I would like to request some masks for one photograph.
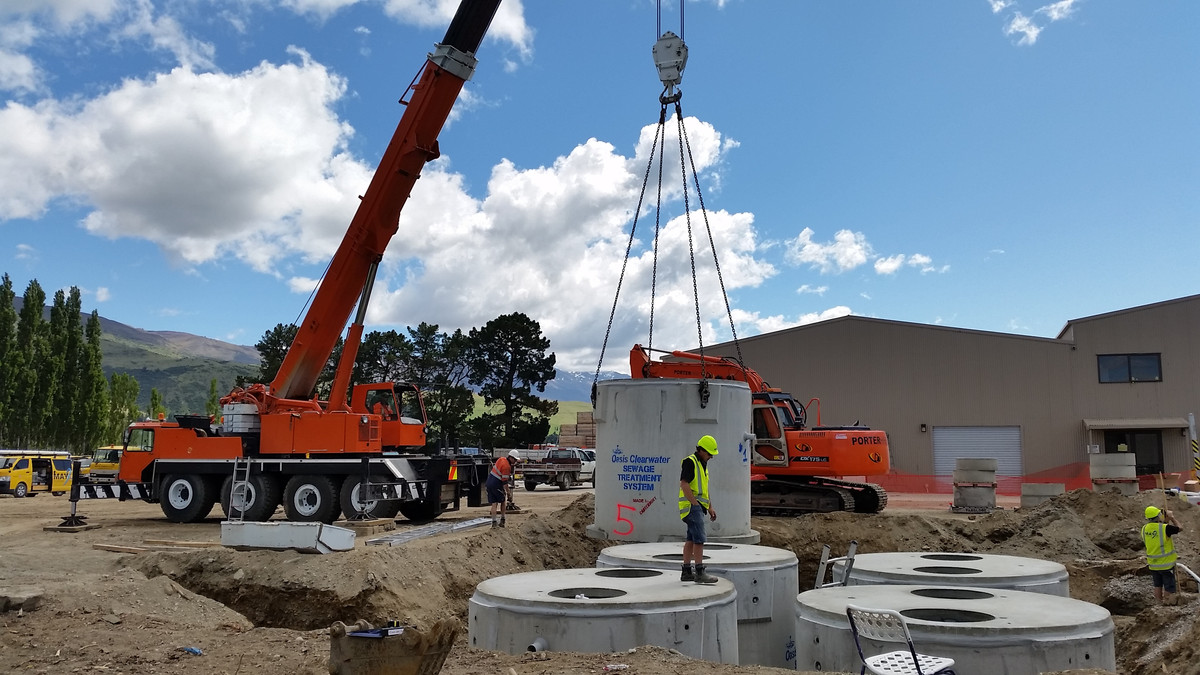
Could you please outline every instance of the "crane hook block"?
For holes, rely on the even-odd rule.
[[[659,39],[652,49],[655,65],[658,70],[660,79],[664,85],[668,94],[672,93],[673,88],[680,84],[683,71],[686,65],[688,54],[687,47],[682,38],[667,30]]]

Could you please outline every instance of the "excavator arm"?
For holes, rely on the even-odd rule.
[[[363,316],[369,285],[376,266],[393,235],[397,232],[399,216],[425,164],[439,156],[437,138],[463,85],[472,75],[477,61],[474,56],[502,0],[462,0],[442,42],[437,45],[412,87],[406,109],[343,239],[335,254],[269,391],[273,397],[285,399],[308,399],[356,304],[363,304],[358,316]],[[343,353],[343,358],[353,360],[357,343]]]

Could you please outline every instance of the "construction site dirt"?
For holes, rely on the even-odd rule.
[[[75,533],[43,531],[69,512],[67,497],[0,498],[0,611],[0,659],[10,673],[228,674],[298,675],[326,673],[331,623],[396,620],[421,626],[455,616],[464,626],[441,672],[450,675],[589,673],[624,664],[624,673],[739,674],[782,672],[771,668],[700,662],[659,646],[612,654],[540,652],[512,655],[468,648],[465,625],[468,601],[478,583],[490,577],[547,569],[594,566],[598,552],[612,543],[587,538],[583,529],[593,521],[594,497],[590,489],[518,491],[522,513],[509,515],[506,529],[485,527],[433,535],[394,546],[367,546],[361,536],[354,551],[324,555],[279,551],[239,551],[220,547],[219,508],[206,522],[188,525],[167,523],[156,504],[87,500],[79,508],[97,528]],[[1118,672],[1134,675],[1200,673],[1197,586],[1181,582],[1182,602],[1176,607],[1155,606],[1138,534],[1144,506],[1164,504],[1161,491],[1129,497],[1078,490],[1029,509],[1006,508],[986,515],[951,514],[946,495],[926,502],[901,498],[880,515],[842,513],[786,518],[753,518],[752,527],[761,533],[761,545],[790,549],[799,557],[800,589],[811,587],[824,543],[838,554],[855,538],[860,553],[895,551],[979,552],[1043,558],[1063,563],[1069,571],[1071,596],[1109,608],[1116,630]],[[1175,539],[1183,562],[1200,570],[1200,509],[1175,500],[1170,503],[1185,528]],[[467,520],[487,515],[486,506],[444,515],[442,521]],[[12,608],[24,598],[26,609]]]

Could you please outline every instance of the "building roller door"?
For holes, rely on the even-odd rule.
[[[934,426],[933,432],[934,475],[952,476],[958,458],[993,458],[997,460],[997,476],[1023,476],[1020,426],[979,427],[952,427]]]

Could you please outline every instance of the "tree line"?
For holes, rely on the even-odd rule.
[[[480,328],[445,333],[427,322],[405,331],[375,331],[365,335],[355,360],[353,383],[404,381],[416,384],[423,390],[431,446],[515,447],[543,442],[548,434],[550,417],[557,412],[557,403],[537,396],[555,376],[555,358],[538,322],[521,313],[498,316]],[[99,312],[93,311],[84,326],[81,320],[81,294],[77,287],[55,293],[48,322],[44,315],[46,293],[35,279],[28,283],[18,314],[11,279],[6,273],[0,283],[0,447],[61,449],[80,454],[100,446],[119,442],[127,425],[144,416],[155,419],[169,414],[161,392],[152,388],[148,408],[143,412],[136,405],[140,389],[137,379],[126,373],[103,374]],[[279,324],[266,332],[255,346],[262,358],[256,378],[238,378],[237,386],[273,380],[296,334],[295,324]],[[319,379],[316,394],[327,399],[343,346],[339,340]],[[210,383],[204,413],[219,420],[220,398],[215,377]],[[474,390],[480,394],[491,411],[474,416]]]
[[[137,407],[138,384],[132,377],[120,373],[106,379],[102,369],[100,316],[94,310],[84,326],[81,320],[81,294],[77,287],[54,293],[48,322],[44,315],[46,293],[35,279],[30,281],[23,295],[20,313],[15,308],[15,293],[9,274],[4,274],[0,283],[0,447],[29,449],[52,448],[84,453],[100,445],[117,442],[127,425],[141,414]]]
[[[540,324],[521,312],[501,316],[467,332],[442,332],[436,324],[423,323],[402,333],[394,330],[369,332],[363,337],[355,362],[352,381],[356,383],[399,381],[414,383],[421,387],[429,423],[428,443],[432,446],[516,447],[544,442],[549,430],[551,416],[557,412],[558,404],[538,396],[555,376],[555,355],[548,352],[550,340],[542,335]],[[255,346],[262,358],[258,375],[248,381],[271,382],[280,368],[297,330],[295,324],[278,324],[265,333]],[[342,349],[340,340],[319,377],[316,392],[320,398],[328,397]],[[499,410],[474,416],[473,388],[483,397],[485,405]]]

